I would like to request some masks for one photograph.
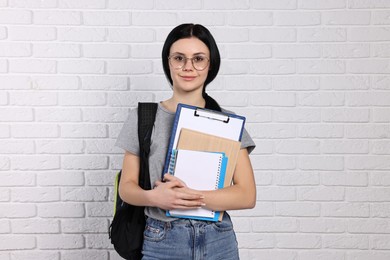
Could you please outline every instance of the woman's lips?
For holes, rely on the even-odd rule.
[[[191,81],[195,79],[197,77],[191,76],[181,76],[182,79],[186,81]]]

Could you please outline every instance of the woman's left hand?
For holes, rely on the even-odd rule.
[[[204,197],[203,194],[198,191],[188,188],[184,182],[178,178],[174,176],[169,174],[165,174],[163,181],[156,181],[154,186],[153,193],[155,194],[154,199],[155,203],[153,204],[158,207],[166,210],[177,209],[186,209],[197,208],[205,205],[203,201]]]

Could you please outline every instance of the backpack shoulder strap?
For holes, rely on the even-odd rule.
[[[155,120],[158,104],[156,103],[146,103],[140,102],[138,105],[138,135],[140,150],[140,163],[139,184],[143,189],[147,190],[151,189],[149,170],[149,158],[151,141],[151,137]]]

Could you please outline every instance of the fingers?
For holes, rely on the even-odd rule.
[[[171,175],[167,174],[164,177],[165,182],[161,181],[155,181],[154,191],[159,202],[156,204],[160,207],[167,210],[176,209],[193,209],[203,207],[205,206],[204,199],[204,195],[200,192],[189,188],[179,179]]]
[[[191,193],[183,192],[179,192],[180,199],[185,200],[203,200],[204,198],[204,196],[202,194],[198,193]]]
[[[201,201],[187,200],[177,200],[173,207],[171,208],[174,209],[193,209],[200,208],[205,206],[205,203]]]
[[[174,208],[179,209],[188,209],[199,208],[205,206],[203,194],[191,192],[193,191],[186,189],[178,189],[178,191],[176,194],[176,199],[174,203]]]
[[[175,181],[164,182],[158,181],[155,182],[154,188],[156,188],[160,186],[164,186],[167,189],[182,188],[186,187],[184,186],[180,182],[175,180]]]
[[[179,185],[177,186],[185,187],[186,185],[183,181],[176,177],[170,174],[164,174],[164,176],[163,180],[169,182],[175,182]]]
[[[204,197],[202,193],[193,190],[186,187],[179,186],[177,182],[175,181],[170,182],[166,182],[156,181],[154,187],[155,188],[162,186],[161,187],[161,188],[174,191],[177,195],[176,194],[177,198],[187,200],[196,200],[203,199]]]
[[[168,185],[165,187],[170,188],[181,188],[186,187],[186,184],[178,178],[170,174],[166,174],[165,173],[163,181],[165,182],[160,181],[156,181],[154,187],[156,187],[163,184]]]

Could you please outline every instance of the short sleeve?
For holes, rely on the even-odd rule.
[[[130,110],[127,118],[123,125],[115,144],[115,146],[119,147],[133,154],[138,155],[139,155],[138,131],[138,124],[137,126],[138,118],[137,109],[135,108]]]
[[[246,130],[245,127],[244,129],[241,140],[241,149],[246,148],[247,148],[249,154],[254,150],[256,146],[255,143],[249,134]]]
[[[255,143],[245,128],[244,127],[243,132],[241,138],[241,149],[247,148],[249,154],[255,149],[256,145]],[[235,114],[234,112],[229,110],[223,109],[222,108],[222,112],[228,113]]]

